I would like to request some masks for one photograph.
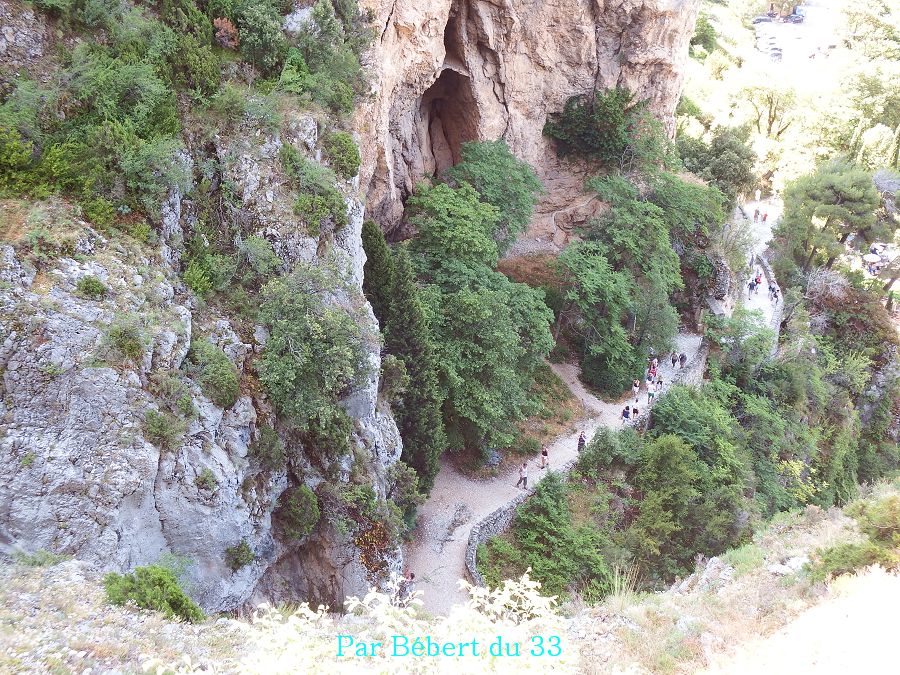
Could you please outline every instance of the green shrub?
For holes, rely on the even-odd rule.
[[[176,617],[192,623],[202,621],[204,617],[203,612],[181,589],[175,576],[171,571],[159,566],[154,565],[135,569],[133,573],[122,575],[110,573],[103,578],[108,602],[117,605],[123,605],[132,601],[139,607],[161,612],[168,618]]]
[[[270,335],[258,365],[260,380],[279,411],[290,418],[304,431],[329,428],[341,416],[337,400],[367,376],[365,323],[359,321],[345,309],[326,303],[325,298],[345,286],[334,271],[300,264],[290,276],[276,278],[263,288],[262,317],[270,329]]]
[[[78,293],[85,297],[95,299],[103,298],[106,294],[108,289],[96,276],[88,275],[78,279],[76,285],[76,289]]]
[[[306,485],[300,485],[290,490],[279,499],[281,518],[284,524],[285,534],[291,539],[300,539],[311,532],[320,518],[320,512],[316,496]]]
[[[103,229],[107,229],[112,226],[115,222],[116,211],[114,206],[110,201],[100,197],[97,197],[86,200],[81,204],[85,218],[95,226]]]
[[[12,556],[14,561],[20,565],[28,567],[50,567],[69,559],[69,556],[54,553],[44,549],[40,549],[30,554],[23,552],[14,552]]]
[[[541,447],[539,440],[536,438],[531,436],[527,436],[520,441],[517,445],[513,445],[513,449],[516,454],[527,456],[534,455],[540,451]]]
[[[146,410],[144,424],[144,434],[149,441],[162,449],[173,449],[186,429],[186,422],[169,413],[152,410]]]
[[[218,484],[214,474],[209,467],[204,467],[201,471],[195,478],[195,484],[199,489],[212,492],[211,491],[215,490]]]
[[[237,369],[224,352],[205,339],[200,339],[192,342],[188,357],[190,362],[191,371],[196,374],[198,382],[206,395],[217,405],[223,408],[230,408],[236,401],[240,393],[240,377]]]
[[[867,542],[860,544],[851,543],[842,544],[822,550],[816,552],[817,561],[808,565],[809,579],[814,582],[819,582],[845,574],[876,564],[890,570],[900,566],[900,555],[894,552],[876,545],[871,542]]]
[[[123,316],[116,319],[107,331],[104,340],[105,344],[119,360],[133,364],[137,363],[143,358],[147,337],[140,321],[132,317]]]
[[[275,253],[270,242],[262,236],[252,236],[241,242],[240,251],[244,259],[250,267],[257,279],[264,281],[277,274],[281,267],[283,262]]]
[[[335,187],[337,180],[332,171],[302,157],[297,150],[285,144],[281,151],[281,161],[292,184],[300,194],[294,206],[295,213],[303,218],[313,236],[317,236],[322,221],[329,217],[337,230],[347,224],[347,208],[342,195]]]
[[[690,41],[690,46],[701,46],[708,53],[713,51],[716,47],[717,35],[715,28],[712,25],[707,14],[701,13],[697,20],[694,34]]]
[[[243,567],[250,564],[254,561],[256,556],[245,539],[242,539],[240,543],[234,546],[226,548],[225,555],[225,563],[234,572]]]
[[[361,160],[358,147],[349,133],[342,131],[332,131],[325,135],[323,143],[328,160],[338,175],[348,179],[352,178],[358,173]]]
[[[624,428],[615,432],[607,427],[600,427],[583,450],[578,460],[577,469],[581,474],[595,478],[599,478],[603,472],[617,465],[628,467],[634,466],[639,459],[643,444],[641,437],[632,428]]]
[[[577,591],[590,601],[597,601],[610,591],[612,576],[601,552],[608,545],[605,537],[592,526],[574,527],[566,499],[567,487],[557,472],[548,472],[547,476],[538,484],[532,497],[518,508],[512,528],[517,547],[521,552],[521,565],[532,568],[533,577],[541,582],[543,594],[564,595],[570,591]]]
[[[252,442],[249,447],[250,455],[258,459],[262,465],[269,469],[277,469],[283,466],[285,457],[285,448],[274,428],[266,426],[260,428],[260,433],[259,438]]]
[[[266,2],[257,2],[250,0],[243,0],[236,5],[235,17],[240,39],[240,48],[243,55],[266,76],[277,71],[283,61],[287,48],[287,43],[281,29],[281,19],[276,9]]]
[[[875,501],[865,501],[855,503],[847,507],[847,513],[857,520],[861,531],[867,535],[872,542],[882,546],[900,548],[900,495],[891,495]]]
[[[608,162],[620,160],[631,139],[629,131],[633,121],[646,106],[645,102],[635,102],[633,93],[624,88],[618,87],[604,91],[596,91],[591,95],[569,97],[561,113],[551,114],[544,128],[544,133],[557,141],[557,152],[560,156],[577,155],[585,158]]]

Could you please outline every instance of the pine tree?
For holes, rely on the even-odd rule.
[[[362,241],[367,260],[364,267],[363,291],[370,303],[382,329],[386,326],[390,309],[390,297],[394,283],[394,262],[382,231],[378,225],[372,220],[368,220],[363,223],[362,236]]]
[[[437,366],[422,305],[420,301],[410,260],[404,248],[396,250],[393,291],[386,331],[386,352],[403,359],[409,376],[409,384],[395,410],[395,414],[403,441],[402,459],[416,470],[420,478],[420,487],[426,495],[432,489],[439,466],[439,459],[447,444],[441,410],[443,399],[438,386]]]

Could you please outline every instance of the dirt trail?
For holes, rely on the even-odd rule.
[[[464,561],[470,530],[475,523],[516,497],[520,490],[514,486],[518,477],[515,469],[491,479],[474,479],[462,474],[445,459],[442,463],[431,496],[419,511],[419,524],[414,534],[414,540],[404,547],[405,566],[416,574],[418,590],[422,590],[426,610],[433,614],[447,614],[452,606],[467,601],[468,595],[459,589],[458,579],[467,579]],[[577,365],[555,364],[553,368],[585,406],[587,418],[573,424],[579,431],[584,430],[589,440],[601,425],[614,428],[622,427],[621,412],[627,398],[614,402],[605,402],[586,390],[579,380]],[[578,431],[559,437],[548,446],[550,470],[577,456]],[[690,362],[696,357],[700,344],[700,335],[685,333],[676,337],[677,351],[687,353]],[[529,461],[529,485],[538,482],[547,473],[539,468],[539,459],[537,455]],[[667,360],[660,367],[665,390],[671,382],[676,370]],[[639,406],[646,407],[646,395],[642,390]]]

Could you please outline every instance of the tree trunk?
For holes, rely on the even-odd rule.
[[[825,268],[829,270],[831,269],[838,256],[834,255],[829,257],[826,263]],[[851,234],[849,231],[840,237],[839,242],[840,244],[844,245]]]
[[[809,270],[816,252],[817,252],[817,247],[813,246],[807,259],[803,267],[804,274],[809,271]]]

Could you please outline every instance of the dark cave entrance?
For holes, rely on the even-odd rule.
[[[466,24],[467,6],[463,3],[454,2],[444,32],[445,57],[442,71],[437,79],[423,95],[420,103],[421,131],[426,136],[421,142],[426,168],[439,174],[460,161],[460,151],[462,143],[478,139],[479,115],[472,83],[467,71],[465,57],[465,40],[463,30]]]
[[[463,143],[478,139],[479,114],[472,87],[469,77],[450,69],[444,69],[437,80],[423,95],[420,106],[420,114],[428,133],[423,154],[426,158],[431,157],[434,163],[434,172],[438,174],[460,162],[460,150]]]

